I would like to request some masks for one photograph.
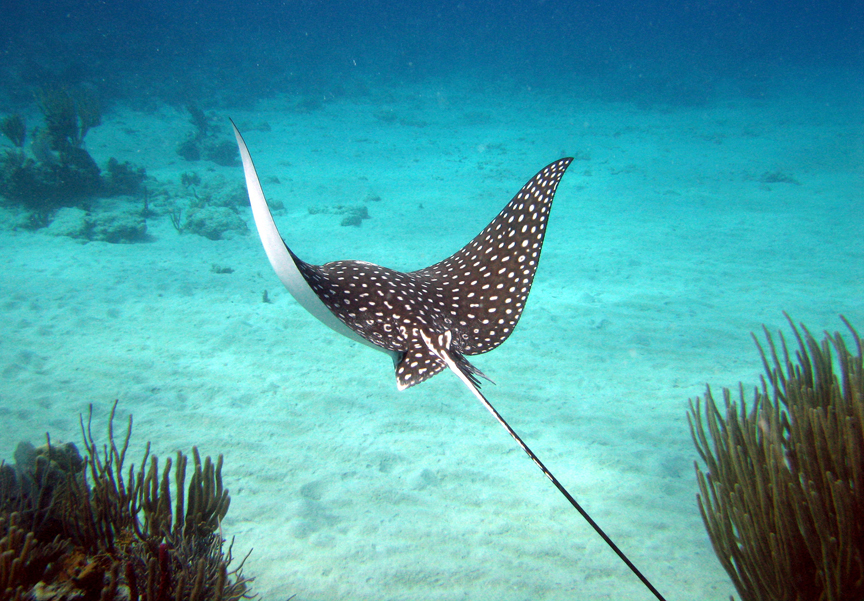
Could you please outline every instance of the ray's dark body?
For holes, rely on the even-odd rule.
[[[305,263],[292,253],[292,257],[311,288],[334,315],[356,333],[377,346],[399,353],[396,362],[397,383],[400,389],[418,384],[443,370],[447,366],[421,338],[421,331],[432,337],[451,331],[451,354],[472,375],[483,375],[463,357],[484,353],[497,347],[511,334],[523,311],[538,265],[550,209],[559,181],[573,159],[565,158],[550,164],[531,179],[484,230],[454,255],[425,269],[404,273],[361,261],[338,261],[316,266]]]

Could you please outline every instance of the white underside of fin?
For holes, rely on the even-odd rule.
[[[276,226],[267,203],[248,149],[239,131],[232,121],[232,125],[237,141],[242,161],[251,207],[258,232],[269,261],[282,283],[299,304],[320,321],[338,333],[350,339],[394,356],[394,353],[376,345],[363,338],[338,319],[318,297],[316,293],[311,289],[292,258]]]

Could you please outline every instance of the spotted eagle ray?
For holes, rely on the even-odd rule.
[[[492,381],[465,358],[495,349],[509,337],[521,317],[537,269],[551,206],[559,182],[574,158],[563,158],[551,163],[529,180],[487,227],[459,251],[443,261],[417,271],[404,273],[363,261],[343,260],[317,265],[308,264],[295,255],[281,237],[273,219],[245,141],[232,120],[232,125],[241,155],[250,202],[259,235],[271,265],[292,296],[315,317],[341,335],[392,356],[398,390],[414,386],[449,368],[487,409],[561,493],[640,580],[661,601],[665,599],[553,475],[480,391],[479,377]]]

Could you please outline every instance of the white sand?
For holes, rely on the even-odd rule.
[[[762,99],[729,98],[707,107],[645,109],[512,89],[485,91],[457,81],[394,89],[356,101],[325,102],[323,110],[301,115],[289,109],[298,99],[273,100],[231,115],[244,132],[269,198],[285,204],[275,217],[293,251],[312,263],[354,257],[409,271],[443,259],[471,239],[536,171],[562,155],[580,153],[559,187],[539,271],[523,319],[507,344],[472,361],[498,383],[484,388],[490,400],[667,599],[727,600],[733,589],[713,554],[695,505],[694,451],[685,419],[688,398],[743,380],[754,385],[762,368],[749,332],[784,327],[783,309],[815,331],[839,329],[841,312],[864,330],[864,263],[862,257],[864,134],[860,97],[826,96],[794,79]],[[111,245],[6,228],[0,235],[2,322],[0,326],[0,455],[9,459],[18,440],[80,440],[77,418],[93,402],[100,437],[111,402],[119,397],[121,415],[134,414],[133,458],[137,463],[147,439],[161,458],[197,444],[204,454],[225,453],[224,479],[233,499],[224,527],[241,556],[254,547],[245,569],[264,600],[491,599],[651,599],[650,595],[453,376],[447,373],[399,394],[389,358],[335,335],[300,309],[271,272],[246,207],[249,235],[221,241],[176,232],[166,217],[149,221],[150,243]],[[195,171],[207,182],[222,176],[231,187],[242,183],[242,169],[184,162],[173,150],[191,128],[185,115],[171,108],[145,115],[118,107],[87,137],[87,147],[101,165],[111,156],[141,164],[162,182],[178,182],[182,172]],[[361,227],[339,227],[340,216],[308,213],[309,206],[360,203],[377,194]],[[800,183],[761,183],[763,173],[780,171]],[[386,107],[403,121],[383,124],[374,114]],[[234,268],[231,274],[212,273],[212,264]]]

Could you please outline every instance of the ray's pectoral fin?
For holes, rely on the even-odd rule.
[[[253,215],[261,241],[271,265],[285,287],[298,302],[317,319],[338,333],[351,339],[378,350],[383,350],[357,334],[338,319],[311,288],[298,266],[298,260],[286,245],[276,226],[265,197],[249,151],[239,131],[232,121],[231,123],[239,149]]]

